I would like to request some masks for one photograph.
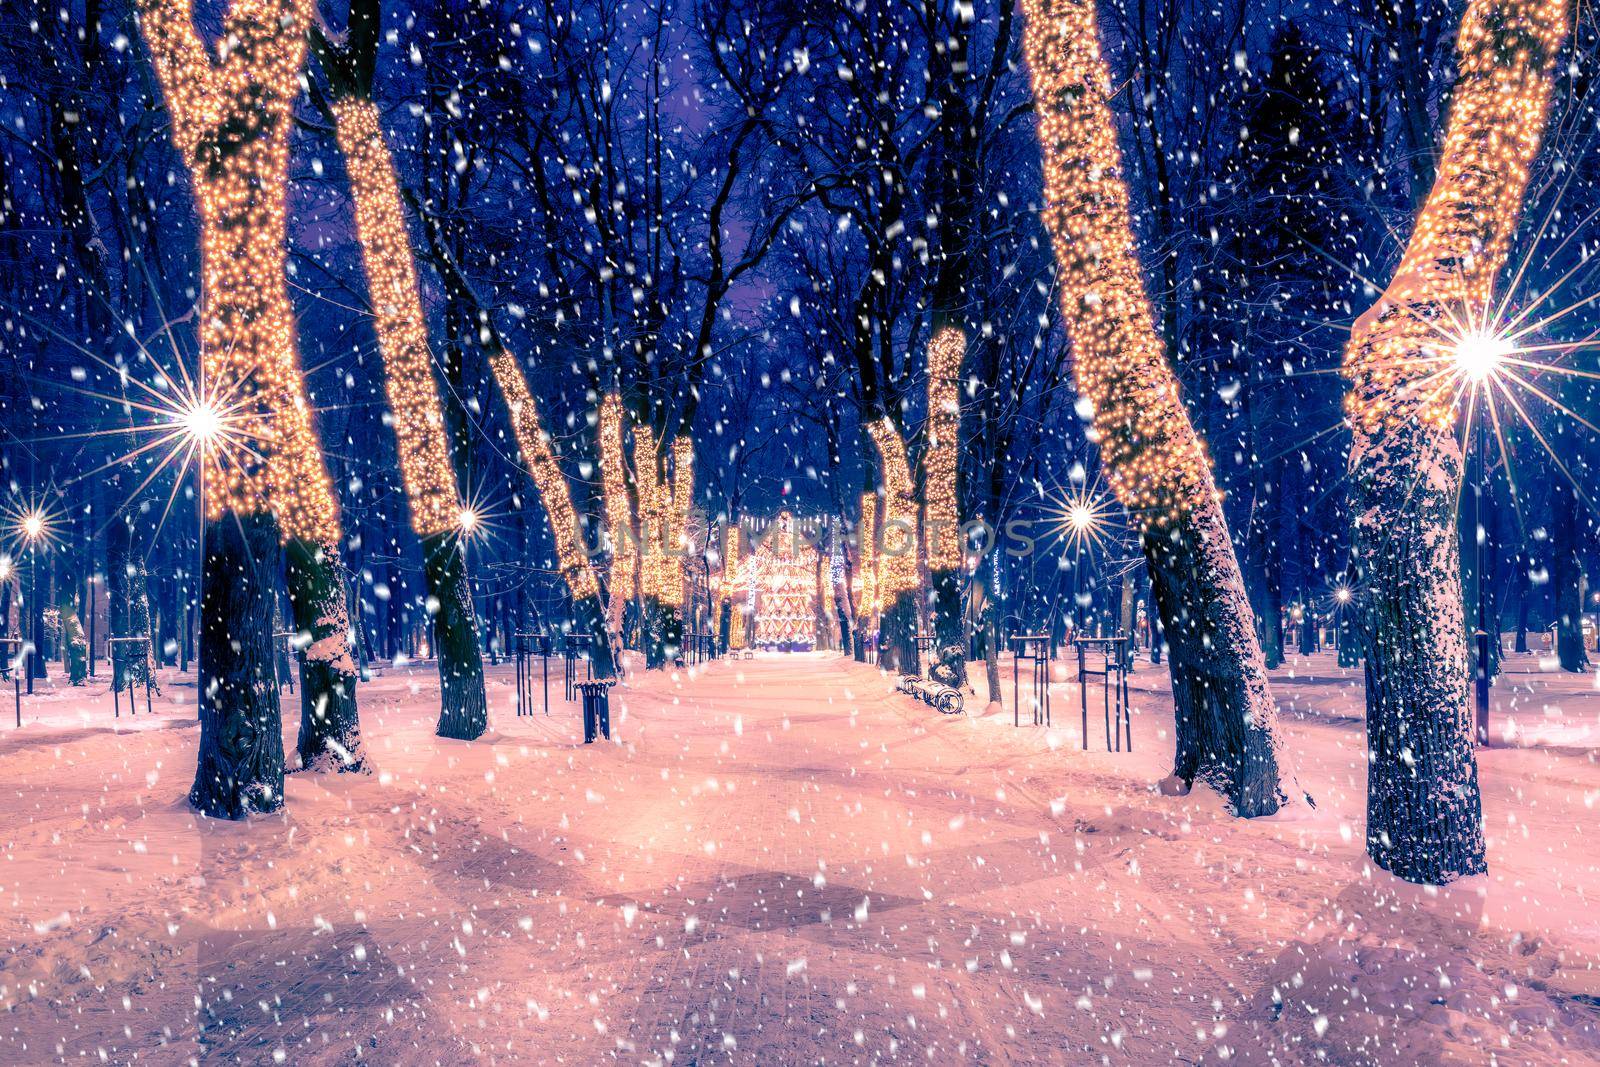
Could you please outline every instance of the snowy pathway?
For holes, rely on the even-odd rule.
[[[1174,800],[1150,792],[1171,754],[1159,671],[1140,681],[1134,755],[1078,751],[1072,687],[1057,686],[1057,730],[1012,729],[1009,716],[944,717],[895,693],[877,670],[821,653],[712,664],[703,671],[648,677],[614,696],[619,745],[582,747],[571,705],[550,716],[514,717],[508,667],[490,670],[494,733],[476,744],[434,739],[431,665],[393,670],[361,691],[364,731],[381,773],[363,778],[292,776],[287,817],[200,826],[183,805],[197,731],[182,706],[125,731],[57,719],[0,736],[0,918],[5,924],[0,991],[0,1061],[231,1062],[355,1063],[522,1062],[580,1063],[1191,1062],[1227,1053],[1237,1062],[1302,1061],[1321,1048],[1336,1062],[1482,1062],[1482,1042],[1510,1033],[1512,1063],[1595,1055],[1594,919],[1574,919],[1592,850],[1554,857],[1525,828],[1575,819],[1600,793],[1589,751],[1490,753],[1484,773],[1496,880],[1431,896],[1367,869],[1360,856],[1359,727],[1322,697],[1349,688],[1280,685],[1302,776],[1321,806],[1248,825],[1228,818],[1208,791]],[[1535,869],[1549,877],[1535,915],[1525,891]],[[1510,821],[1500,804],[1536,789]]]

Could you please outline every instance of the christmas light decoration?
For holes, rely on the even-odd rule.
[[[879,581],[877,593],[881,604],[885,609],[897,595],[915,590],[919,585],[916,514],[912,483],[902,441],[892,422],[885,416],[869,424],[869,432],[880,455],[883,473],[883,536],[877,548]]]
[[[1057,259],[1062,312],[1072,348],[1075,384],[1093,410],[1092,430],[1112,491],[1142,527],[1144,548],[1166,629],[1177,708],[1175,774],[1187,782],[1203,775],[1222,792],[1238,815],[1261,815],[1276,811],[1284,794],[1279,781],[1280,747],[1273,703],[1243,581],[1204,447],[1189,421],[1144,289],[1110,97],[1110,74],[1100,49],[1094,0],[1024,0],[1023,50],[1034,92],[1044,183],[1044,219]]]
[[[965,352],[965,336],[959,327],[946,327],[935,334],[928,347],[928,441],[923,460],[926,528],[929,532],[928,563],[930,570],[957,571],[963,563],[957,495],[960,415],[959,405],[961,368]]]
[[[1024,48],[1038,104],[1038,134],[1043,153],[1046,202],[1044,217],[1056,249],[1062,305],[1073,349],[1075,381],[1080,394],[1094,404],[1093,425],[1109,483],[1126,508],[1147,523],[1161,525],[1191,509],[1215,506],[1216,492],[1207,458],[1184,410],[1176,379],[1167,363],[1144,288],[1133,237],[1118,140],[1109,105],[1109,72],[1101,54],[1093,5],[1087,0],[1025,0]]]
[[[665,550],[671,503],[671,481],[659,475],[657,445],[652,429],[646,424],[636,423],[633,428],[633,465],[640,517],[641,585],[644,596],[662,602],[669,582],[670,563]]]
[[[693,441],[682,435],[673,442],[674,469],[668,490],[669,514],[663,516],[663,548],[670,547],[670,552],[663,551],[661,601],[665,605],[676,607],[683,605],[685,568],[692,546],[689,534],[693,497]]]
[[[292,310],[286,287],[285,199],[289,133],[313,5],[307,0],[235,0],[225,20],[221,55],[215,62],[193,26],[190,0],[140,0],[141,23],[172,117],[172,135],[190,171],[201,221],[204,307],[199,334],[206,387],[241,406],[244,436],[257,443],[265,462],[233,450],[206,450],[207,518],[272,512],[283,537],[332,546],[339,539],[337,505],[313,429],[310,406],[298,364]]]
[[[542,426],[536,406],[517,361],[502,348],[490,355],[491,368],[511,415],[514,433],[520,452],[537,488],[555,538],[560,571],[574,598],[599,597],[599,585],[588,558],[581,518],[572,504],[569,485]]]
[[[764,538],[754,554],[752,570],[757,596],[755,643],[760,647],[782,651],[810,650],[816,643],[816,553],[809,544],[796,544],[793,515],[785,511],[780,513],[769,536]]]
[[[346,160],[377,335],[385,373],[385,385],[397,440],[401,474],[415,532],[424,537],[453,529],[461,505],[446,440],[444,419],[433,374],[424,317],[393,163],[379,123],[378,109],[369,99],[345,98],[332,104],[338,142]]]
[[[603,494],[611,557],[609,576],[610,595],[613,603],[613,628],[621,629],[621,603],[635,596],[639,572],[637,549],[631,544],[633,527],[626,487],[625,455],[623,437],[623,408],[619,397],[615,393],[606,395],[601,404],[599,437]]]
[[[1351,460],[1380,448],[1388,435],[1408,437],[1414,424],[1436,431],[1454,431],[1459,393],[1454,378],[1484,382],[1517,350],[1514,341],[1495,332],[1492,295],[1495,281],[1507,261],[1531,167],[1543,135],[1550,101],[1552,66],[1566,32],[1565,0],[1473,0],[1462,20],[1458,41],[1460,77],[1451,99],[1451,113],[1439,171],[1396,272],[1380,301],[1356,322],[1346,355],[1345,372],[1353,384],[1346,404],[1358,437]]]
[[[1356,506],[1355,558],[1363,592],[1358,607],[1367,674],[1368,798],[1367,851],[1377,865],[1409,880],[1436,885],[1486,870],[1458,530],[1464,452],[1456,437],[1458,402],[1493,385],[1516,348],[1496,327],[1493,289],[1507,259],[1549,111],[1555,62],[1567,29],[1567,0],[1470,0],[1458,32],[1459,76],[1452,89],[1448,127],[1436,177],[1395,274],[1380,300],[1355,322],[1343,369],[1351,384],[1346,407],[1353,433],[1349,461]]]
[[[860,523],[858,533],[859,560],[855,588],[857,595],[857,616],[866,620],[881,611],[878,575],[878,560],[876,548],[877,495],[871,491],[862,493],[860,504]]]

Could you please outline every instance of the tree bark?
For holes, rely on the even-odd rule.
[[[201,733],[197,771],[188,802],[206,816],[232,819],[279,810],[283,805],[284,761],[279,694],[274,672],[271,632],[273,593],[277,583],[279,550],[276,529],[270,517],[259,515],[228,516],[208,523],[203,575],[198,677]]]
[[[301,722],[297,746],[300,769],[316,770],[365,771],[356,700],[357,668],[350,646],[350,629],[343,570],[337,548],[293,540],[284,545],[285,575],[300,659]]]
[[[1552,486],[1551,581],[1555,612],[1555,648],[1560,668],[1565,671],[1579,673],[1587,669],[1589,662],[1583,638],[1583,598],[1584,576],[1578,544],[1580,525],[1583,519],[1575,492],[1562,475],[1557,475]]]
[[[428,597],[427,605],[432,621],[432,639],[440,670],[441,692],[441,713],[436,732],[438,736],[462,740],[475,740],[487,730],[487,708],[475,615],[459,538],[448,532],[425,537],[422,542]]]

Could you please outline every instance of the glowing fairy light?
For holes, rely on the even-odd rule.
[[[479,528],[482,519],[478,512],[471,508],[462,508],[457,512],[456,523],[457,528],[469,536]]]
[[[1351,601],[1353,595],[1351,590],[1346,586],[1339,586],[1334,591],[1334,600],[1341,606],[1347,604]]]
[[[1497,375],[1506,364],[1506,360],[1516,352],[1516,345],[1510,339],[1493,333],[1473,331],[1460,338],[1456,343],[1453,350],[1454,363],[1461,374],[1474,384],[1480,384]]]
[[[569,485],[542,426],[538,411],[523,374],[515,359],[500,348],[490,355],[491,368],[507,404],[519,450],[538,491],[556,542],[557,555],[562,574],[575,599],[598,596],[599,585],[589,561],[581,518],[572,503]]]
[[[195,446],[203,450],[208,449],[223,431],[223,415],[210,401],[199,400],[184,409],[178,421],[185,438]]]
[[[9,581],[13,576],[15,572],[15,565],[13,560],[10,555],[4,554],[0,554],[0,582]]]
[[[285,221],[289,135],[313,6],[310,0],[235,0],[223,22],[225,47],[214,61],[194,27],[191,0],[140,0],[140,21],[172,118],[172,136],[190,172],[201,222],[203,312],[199,331],[205,379],[213,390],[239,404],[243,435],[261,444],[260,453],[204,449],[208,517],[273,512],[284,538],[331,545],[338,540],[337,506],[312,426],[311,411],[297,359],[293,314],[285,281]]]
[[[1045,511],[1053,531],[1072,549],[1097,546],[1108,538],[1110,525],[1115,512],[1115,502],[1103,495],[1087,489],[1078,488],[1071,491],[1059,500],[1053,501]]]
[[[1413,423],[1437,432],[1454,427],[1460,387],[1451,381],[1457,373],[1471,385],[1491,381],[1515,354],[1515,338],[1489,327],[1494,283],[1507,261],[1531,167],[1544,131],[1551,93],[1549,73],[1566,30],[1564,0],[1473,0],[1463,17],[1458,42],[1460,76],[1435,186],[1420,212],[1402,260],[1381,300],[1357,321],[1346,353],[1345,372],[1353,384],[1347,403],[1358,436],[1354,457],[1365,455],[1374,441]]]
[[[963,562],[957,495],[957,476],[960,420],[959,397],[961,367],[965,351],[965,336],[959,327],[945,327],[934,336],[928,347],[928,392],[929,434],[923,462],[926,523],[931,538],[928,547],[928,564],[931,570],[958,570]]]
[[[673,607],[682,606],[685,569],[691,547],[689,534],[693,495],[693,441],[684,435],[673,442],[674,467],[670,485],[667,491],[670,513],[663,516],[664,527],[662,533],[664,544],[671,544],[673,552],[663,555],[660,598],[662,603]]]
[[[397,440],[400,470],[415,532],[424,537],[449,530],[459,495],[447,444],[443,414],[434,379],[424,317],[393,163],[382,131],[376,106],[370,100],[349,98],[332,104],[338,142],[345,158],[354,201],[357,230],[367,275],[377,337],[384,366],[384,382]]]
[[[916,589],[919,583],[916,535],[916,513],[911,479],[902,441],[892,422],[885,416],[869,424],[869,433],[880,455],[883,473],[883,518],[884,536],[876,554],[879,561],[877,596],[880,604],[886,608],[898,594]]]
[[[644,596],[659,599],[667,582],[667,561],[663,552],[664,536],[670,505],[671,484],[659,476],[656,440],[651,427],[641,422],[633,425],[633,468],[637,493],[641,535],[641,587]]]

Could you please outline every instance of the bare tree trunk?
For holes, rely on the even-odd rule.
[[[225,517],[208,523],[203,573],[198,687],[201,731],[197,772],[189,797],[190,804],[207,816],[232,819],[279,810],[283,805],[284,765],[281,718],[272,647],[272,607],[279,569],[277,532],[271,518],[261,515]]]
[[[1493,290],[1520,215],[1528,174],[1542,136],[1554,62],[1566,29],[1565,0],[1470,0],[1458,38],[1460,73],[1452,98],[1450,124],[1438,173],[1396,274],[1380,301],[1356,322],[1346,356],[1353,438],[1349,461],[1356,507],[1356,549],[1366,665],[1368,747],[1368,852],[1376,864],[1408,880],[1436,885],[1486,870],[1468,665],[1457,510],[1463,471],[1450,366],[1441,375],[1440,352],[1460,342],[1456,332],[1493,331]]]
[[[343,570],[336,548],[292,540],[284,546],[286,584],[298,638],[301,661],[301,722],[297,745],[300,768],[314,770],[362,771],[366,770],[355,697],[358,672],[349,643],[350,627]]]
[[[448,532],[423,538],[424,567],[430,592],[428,607],[433,622],[432,639],[441,670],[441,713],[436,732],[439,737],[473,741],[483,734],[489,725],[475,615],[459,538]],[[447,662],[453,666],[448,672],[444,666]]]
[[[1143,527],[1143,544],[1168,642],[1177,712],[1175,773],[1187,783],[1201,777],[1218,789],[1240,817],[1272,814],[1284,800],[1276,715],[1244,585],[1207,457],[1181,401],[1178,382],[1166,360],[1134,246],[1129,200],[1111,108],[1109,72],[1101,54],[1095,8],[1091,0],[1025,0],[1024,48],[1038,108],[1047,205],[1044,214],[1057,257],[1062,309],[1074,350],[1077,389],[1092,405],[1104,468],[1117,497]]]

